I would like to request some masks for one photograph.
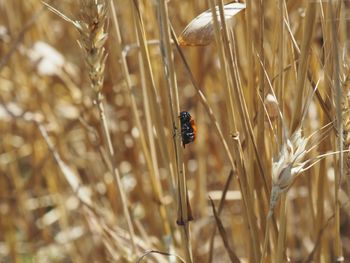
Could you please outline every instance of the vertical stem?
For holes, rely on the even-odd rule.
[[[280,110],[283,116],[284,89],[284,27],[284,0],[279,0],[278,4],[279,14],[279,43],[278,54],[279,62],[278,73],[279,75],[277,87],[277,99],[280,104]],[[283,193],[281,197],[281,201],[279,217],[279,222],[280,226],[278,234],[277,248],[276,257],[276,262],[283,262],[284,253],[285,249],[286,227],[286,199],[287,193]],[[278,119],[278,133],[277,135],[279,143],[278,145],[282,145],[287,135],[288,134],[284,134],[285,128],[283,128],[283,124],[282,119]],[[277,150],[280,151],[280,149]]]
[[[265,118],[264,106],[262,103],[258,103],[257,117],[258,121],[257,136],[257,147],[264,152],[265,152]],[[260,34],[259,35],[259,54],[262,64],[264,65],[265,60],[264,43],[264,2],[263,0],[259,0],[259,19],[260,17],[259,24],[260,28],[259,29]],[[262,66],[260,66],[259,69],[259,87],[258,91],[260,95],[260,96],[263,100],[265,97],[265,77],[264,70]]]
[[[285,249],[286,229],[287,209],[286,203],[287,201],[287,192],[285,192],[281,195],[280,204],[280,210],[279,219],[280,226],[278,236],[278,240],[276,256],[276,262],[284,262],[284,258],[285,252],[284,254]]]
[[[148,139],[150,150],[150,155],[152,164],[151,168],[150,179],[153,193],[154,193],[159,210],[160,215],[162,219],[161,221],[163,226],[163,235],[168,236],[170,233],[170,229],[168,217],[164,206],[162,203],[163,191],[160,182],[160,178],[158,166],[158,157],[157,157],[155,141],[153,130],[153,125],[151,115],[150,103],[148,98],[151,97],[148,93],[146,85],[147,86],[145,78],[143,61],[141,56],[139,53],[139,59],[141,75],[142,83],[141,85],[142,87],[143,102],[146,121]]]
[[[264,236],[263,250],[261,256],[260,263],[264,263],[266,252],[267,254],[267,250],[269,242],[269,232],[271,217],[272,216],[268,215],[266,220],[265,237]]]
[[[317,15],[317,11],[316,4],[312,1],[308,3],[305,16],[304,27],[303,40],[301,46],[301,51],[299,67],[298,68],[296,92],[297,96],[296,102],[295,109],[293,113],[292,124],[291,132],[293,133],[300,125],[300,119],[302,114],[304,99],[304,90],[305,82],[307,74],[307,70],[309,63],[309,56],[311,44],[312,39],[314,31],[314,27],[316,20]]]
[[[234,80],[235,74],[232,63],[233,61],[232,56],[229,55],[225,57],[225,51],[229,53],[228,36],[227,29],[225,25],[223,10],[223,4],[221,1],[219,6],[220,10],[220,20],[223,26],[224,35],[225,39],[221,39],[219,20],[217,16],[217,9],[214,0],[209,0],[209,2],[212,14],[215,31],[215,36],[224,80],[226,96],[227,101],[226,102],[228,110],[230,133],[238,140],[233,140],[234,144],[233,148],[235,152],[234,156],[236,157],[239,178],[240,178],[242,198],[245,206],[248,220],[248,224],[250,228],[250,243],[253,250],[253,256],[255,263],[260,257],[259,240],[257,235],[258,231],[254,215],[252,197],[249,190],[244,163],[242,150],[237,130],[234,110],[233,93],[232,85],[236,88],[235,92],[240,96],[243,96],[237,92],[236,82],[232,80],[231,84],[229,79]],[[241,105],[238,107],[243,125],[247,124],[244,120],[244,115],[242,112]],[[230,60],[228,64],[226,58]]]
[[[244,99],[242,87],[239,80],[239,76],[237,68],[237,62],[234,58],[232,53],[232,49],[235,50],[230,45],[228,34],[228,30],[225,21],[224,13],[223,8],[223,4],[222,0],[220,0],[219,5],[220,17],[220,21],[223,28],[222,33],[223,41],[219,42],[222,44],[228,62],[226,66],[228,66],[229,77],[231,77],[231,85],[233,85],[228,87],[232,89],[231,94],[235,94],[237,99],[236,103],[241,123],[244,129],[245,135],[248,139],[249,138],[254,150],[258,170],[263,180],[263,185],[267,195],[269,191],[266,181],[266,177],[262,165],[260,156],[255,139],[253,129],[250,118],[245,98]],[[234,46],[234,42],[232,42],[232,46]],[[215,24],[215,18],[214,20],[214,26]]]
[[[341,179],[343,176],[344,170],[343,147],[343,131],[342,112],[341,108],[342,90],[340,84],[340,70],[338,50],[338,40],[336,23],[335,19],[336,19],[335,13],[333,9],[333,2],[334,1],[330,0],[329,5],[330,18],[331,18],[332,39],[333,67],[334,67],[333,74],[335,89],[335,100],[337,123],[338,136],[337,147],[336,147],[339,152],[338,165],[338,172],[335,172],[335,236],[335,250],[337,261],[343,261],[340,227],[340,204],[338,198],[339,191]]]
[[[321,232],[322,229],[324,224],[324,214],[325,192],[325,186],[327,181],[327,177],[323,176],[319,176],[318,178],[317,187],[317,208],[316,227],[316,231],[315,233],[316,235]],[[325,238],[321,237],[320,244],[317,250],[315,258],[315,262],[321,262],[321,256],[323,245]],[[318,168],[320,172],[318,173],[321,174],[321,171],[325,171],[326,169],[326,160],[322,160]],[[327,149],[324,147],[325,143],[323,144],[322,144],[320,148],[321,152],[325,152],[323,151]]]
[[[283,117],[284,87],[284,34],[284,0],[279,0],[279,6],[278,4],[279,12],[279,47],[278,51],[279,65],[278,75],[279,74],[277,89],[277,101],[279,102],[280,106],[280,110]],[[277,134],[279,142],[279,145],[282,145],[284,140],[283,137],[283,130],[282,126],[283,124],[281,119],[278,119],[278,134]],[[280,151],[280,149],[277,150]]]
[[[248,85],[246,91],[246,98],[248,98],[246,101],[247,112],[253,113],[254,100],[253,91],[255,90],[254,86],[256,71],[255,73],[254,56],[254,40],[253,17],[253,3],[257,1],[247,0],[245,12],[246,12],[246,23],[247,47],[246,51],[247,61],[247,83]],[[252,158],[245,159],[247,172],[247,183],[250,197],[254,195],[256,180],[260,181],[261,177],[260,178],[259,173],[255,174],[255,168],[259,171],[258,163]],[[247,156],[254,156],[254,148],[252,143],[247,143]],[[225,32],[229,32],[225,29],[226,23],[222,22],[223,27],[224,31],[223,37],[225,38]],[[252,207],[255,207],[255,198],[251,198],[251,203]],[[264,147],[260,149],[261,156],[265,155],[263,151]],[[220,0],[219,9],[223,6],[223,2],[224,1]],[[259,236],[259,233],[255,233],[256,236]],[[233,74],[232,67],[231,68],[231,74]],[[219,14],[223,13],[221,10]],[[244,95],[244,93],[241,94]]]
[[[258,50],[262,65],[258,67],[259,80],[258,91],[260,98],[264,99],[266,95],[265,84],[265,75],[263,67],[265,66],[264,38],[264,11],[265,9],[263,0],[259,0],[258,3],[259,25],[259,36],[258,43],[259,45]],[[261,157],[263,170],[267,171],[267,167],[266,163],[267,161],[265,145],[265,112],[263,103],[258,103],[257,110],[257,147],[260,151],[264,153]],[[266,223],[265,209],[265,204],[263,196],[264,191],[263,181],[261,177],[258,177],[255,183],[258,199],[258,205],[260,213],[261,229],[266,229]],[[268,180],[267,184],[270,185],[268,181],[271,181],[268,176],[267,180]],[[265,199],[268,199],[267,195]]]
[[[132,224],[130,215],[127,204],[128,202],[124,190],[122,186],[119,170],[117,168],[115,160],[115,156],[110,135],[104,109],[103,102],[101,98],[101,94],[99,92],[96,97],[96,105],[98,109],[101,122],[102,126],[103,134],[108,151],[108,155],[110,162],[112,166],[112,173],[116,181],[117,186],[118,190],[120,196],[123,209],[124,215],[127,225],[132,245],[132,254],[136,254],[136,248],[134,234],[134,229]]]
[[[162,193],[161,188],[158,184],[158,177],[160,177],[156,175],[157,168],[153,163],[154,158],[152,158],[150,150],[149,151],[144,132],[138,110],[136,100],[133,92],[132,91],[132,84],[126,59],[123,53],[122,42],[119,24],[114,3],[112,0],[110,0],[110,4],[112,19],[114,26],[117,41],[116,42],[116,48],[119,55],[120,62],[122,71],[126,84],[131,103],[132,111],[134,118],[136,126],[139,130],[141,147],[145,157],[147,167],[149,171],[151,181],[153,190],[156,194],[157,201],[160,205],[159,210],[161,217],[165,220],[162,220],[164,233],[167,234],[170,230],[168,222],[166,219],[167,215],[164,210],[165,209],[160,200],[162,197]],[[172,182],[169,177],[169,185],[172,186]],[[146,100],[145,104],[148,102]],[[154,157],[154,151],[153,154]],[[171,168],[168,169],[171,170]]]
[[[173,53],[170,40],[171,39],[170,32],[170,28],[167,5],[166,6],[165,0],[158,0],[160,19],[161,45],[163,56],[165,74],[168,80],[168,85],[170,105],[172,115],[172,119],[174,130],[179,132],[180,128],[178,116],[180,112],[180,105],[173,58]],[[176,161],[178,176],[178,216],[177,221],[181,227],[181,231],[183,248],[188,263],[192,263],[192,252],[190,239],[189,222],[192,218],[188,196],[183,157],[183,153],[181,149],[181,138],[174,135],[174,146],[176,157]]]

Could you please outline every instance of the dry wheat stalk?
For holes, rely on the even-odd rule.
[[[350,149],[350,72],[348,72],[348,74],[344,82],[343,87],[343,93],[344,95],[342,101],[342,111],[343,119],[342,117],[343,126],[344,138],[343,145],[345,150],[346,150]],[[345,172],[345,180],[347,184],[347,193],[349,196],[350,192],[350,153],[346,153],[348,154],[344,154]]]
[[[104,46],[107,38],[107,33],[105,32],[106,26],[107,12],[105,0],[81,0],[82,5],[81,12],[81,20],[79,22],[80,28],[77,27],[81,38],[79,41],[79,45],[84,52],[85,60],[89,70],[89,77],[91,82],[91,86],[95,93],[96,105],[99,111],[102,126],[105,140],[107,145],[110,162],[112,165],[112,172],[116,181],[123,207],[124,215],[128,226],[132,247],[133,247],[132,252],[135,253],[134,231],[127,205],[127,201],[125,193],[121,183],[120,175],[115,162],[115,157],[104,109],[102,91],[104,75],[105,63],[107,56]]]
[[[106,27],[107,17],[107,3],[103,0],[80,0],[81,5],[80,14],[80,20],[73,20],[69,18],[56,9],[49,5],[45,4],[49,9],[67,21],[74,25],[80,34],[79,45],[83,52],[85,61],[88,67],[88,72],[92,89],[93,89],[95,97],[95,103],[98,109],[104,137],[109,159],[112,166],[112,171],[119,192],[124,214],[128,229],[132,246],[132,252],[134,255],[136,251],[134,231],[129,211],[127,205],[127,201],[125,193],[121,183],[120,174],[116,164],[114,151],[109,130],[104,108],[102,91],[103,85],[105,65],[107,54],[104,45],[107,39]]]

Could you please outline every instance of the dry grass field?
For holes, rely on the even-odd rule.
[[[0,262],[66,262],[258,262],[263,263],[298,262],[309,263],[350,262],[350,29],[350,2],[346,0],[246,0],[240,4],[221,0],[60,0],[0,0]],[[181,111],[188,111],[195,121],[197,130],[195,141],[183,147],[182,138],[191,136],[193,125],[183,134],[179,117]],[[207,9],[206,14],[195,20],[196,25],[189,23]]]

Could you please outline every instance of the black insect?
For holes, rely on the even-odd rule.
[[[194,119],[192,117],[189,112],[185,111],[182,111],[179,116],[181,124],[181,130],[182,142],[184,149],[185,147],[185,145],[190,143],[194,141],[196,139],[197,129]]]

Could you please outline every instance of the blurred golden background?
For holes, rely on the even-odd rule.
[[[287,0],[245,1],[246,8],[216,25],[213,18],[206,29],[211,39],[209,46],[178,46],[170,33],[172,27],[177,37],[195,17],[216,4],[222,7],[222,1],[108,0],[56,1],[22,0],[0,1],[0,262],[213,262],[323,262],[350,261],[350,203],[349,153],[345,152],[320,159],[321,154],[345,150],[349,148],[349,84],[349,1],[323,1]],[[302,142],[289,139],[300,127],[304,139],[316,132],[307,143],[303,161],[297,173],[288,174],[286,186],[281,170],[276,174],[272,163],[284,159],[283,152],[293,155]],[[196,141],[179,149],[181,137],[177,109],[190,112],[198,127]],[[176,222],[183,205],[183,196],[191,205],[194,220],[179,226]],[[272,219],[268,217],[272,185],[282,189]],[[220,216],[214,219],[210,196]],[[298,162],[283,160],[294,169]],[[182,185],[180,177],[185,174],[186,186]],[[221,231],[214,230],[221,224]]]

